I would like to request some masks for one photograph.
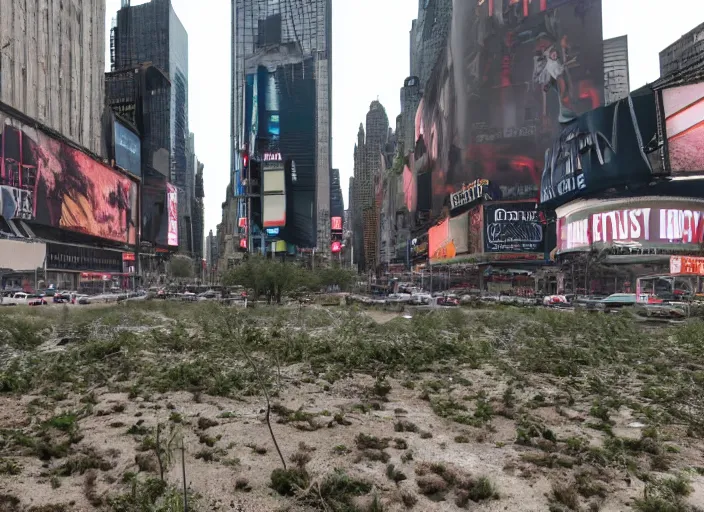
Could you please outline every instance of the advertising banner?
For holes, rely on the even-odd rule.
[[[450,207],[452,210],[469,205],[478,200],[484,197],[485,193],[487,193],[489,184],[488,180],[481,179],[464,186],[457,192],[450,195]]]
[[[432,264],[440,261],[454,258],[456,255],[454,244],[450,241],[449,220],[445,218],[441,223],[430,228],[428,233],[429,239],[429,259]]]
[[[118,273],[122,271],[123,265],[123,254],[129,254],[116,251],[86,247],[80,247],[51,243],[47,243],[47,258],[46,265],[48,269],[53,270],[85,271],[89,270],[98,271],[114,272]],[[134,259],[134,253],[132,253],[132,262]]]
[[[123,168],[136,176],[141,177],[141,144],[139,136],[118,121],[114,121],[114,137],[115,159],[117,166]]]
[[[141,236],[142,240],[146,241],[158,246],[166,246],[168,237],[168,210],[167,181],[165,176],[158,172],[145,167],[144,173],[142,177],[142,200],[141,204],[142,222]]]
[[[281,227],[286,225],[286,195],[268,195],[263,197],[262,205],[263,211],[263,224],[265,228],[274,227]]]
[[[339,232],[343,231],[343,222],[342,217],[331,217],[331,231],[335,232]]]
[[[176,187],[169,183],[167,183],[167,198],[168,220],[167,243],[170,246],[178,246],[178,195]]]
[[[662,90],[662,99],[665,121],[666,143],[666,152],[669,169],[672,173],[704,172],[704,82],[669,88]]]
[[[86,154],[42,132],[3,115],[0,117],[0,213],[11,218],[19,218],[34,223],[84,234],[126,244],[136,243],[138,187],[135,181],[95,160]]]
[[[429,248],[429,237],[428,233],[425,233],[413,239],[410,242],[410,258],[413,263],[419,263],[426,260],[428,256]]]
[[[579,196],[601,191],[615,186],[638,182],[648,182],[656,170],[651,166],[651,160],[645,152],[644,145],[657,136],[657,127],[655,95],[649,92],[643,95],[628,98],[584,114],[574,121],[567,124],[545,153],[545,163],[542,175],[540,197],[541,203],[556,206],[563,204]]]
[[[519,202],[517,203],[504,203],[485,205],[484,210],[485,231],[484,236],[484,251],[488,253],[544,253],[544,236],[543,227],[535,202]]]
[[[641,198],[637,200],[611,201],[584,208],[565,216],[558,218],[558,252],[566,252],[576,250],[589,250],[594,248],[627,247],[631,249],[647,248],[670,249],[685,248],[696,250],[704,240],[704,202],[683,199],[677,200],[670,198]]]
[[[704,276],[704,257],[676,256],[671,256],[670,261],[670,272],[671,274]]]
[[[521,199],[535,197],[539,189],[546,149],[560,130],[560,123],[568,122],[578,115],[602,105],[604,84],[601,0],[517,1],[454,0],[451,31],[446,52],[440,59],[424,91],[416,116],[416,143],[414,154],[418,175],[429,170],[432,176],[433,211],[438,212],[463,185],[478,179],[487,179],[498,187],[502,195],[493,199]]]
[[[469,249],[468,241],[469,229],[469,211],[459,216],[450,218],[449,227],[449,237],[454,246],[456,255],[467,253]]]

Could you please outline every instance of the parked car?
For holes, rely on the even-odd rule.
[[[36,306],[47,305],[48,303],[46,299],[41,295],[37,294],[32,294],[27,296],[27,305],[32,306]]]
[[[636,294],[624,293],[615,293],[603,299],[597,304],[597,308],[606,311],[621,308],[627,306],[633,306],[637,304]]]

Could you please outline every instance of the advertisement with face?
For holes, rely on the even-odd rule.
[[[519,202],[513,203],[489,204],[484,206],[484,219],[485,223],[484,242],[484,250],[488,253],[544,253],[544,232],[539,213],[534,202]]]
[[[178,246],[178,195],[176,187],[169,183],[167,183],[167,199],[168,219],[167,242],[168,246]]]
[[[665,126],[667,142],[667,152],[670,171],[676,173],[704,172],[704,81],[699,83],[664,89],[662,93],[662,99],[665,121]]]
[[[440,59],[424,92],[424,98],[417,111],[415,159],[423,164],[418,173],[428,169],[432,171],[433,211],[439,211],[452,193],[477,179],[487,179],[498,186],[503,199],[536,197],[538,191],[545,150],[563,123],[603,104],[603,58],[601,0],[529,1],[498,2],[479,0],[454,0],[452,26],[447,52]]]
[[[39,224],[127,244],[134,244],[136,240],[138,187],[135,181],[95,160],[86,154],[40,131],[20,123],[8,117],[0,116],[0,211],[5,218],[17,218]]]

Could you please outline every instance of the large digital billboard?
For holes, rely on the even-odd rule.
[[[415,160],[420,166],[418,173],[432,171],[433,211],[438,212],[461,187],[478,179],[486,179],[497,185],[503,199],[533,198],[537,196],[545,151],[560,128],[560,124],[603,104],[603,57],[601,0],[492,1],[482,0],[454,0],[452,26],[447,51],[438,60],[431,79],[424,89],[424,97],[417,111]]]
[[[630,251],[645,249],[692,251],[699,251],[704,240],[704,201],[687,198],[655,197],[642,197],[616,200],[591,200],[563,212],[558,209],[557,229],[558,233],[557,246],[558,252],[583,251],[598,249],[625,248]]]
[[[667,159],[670,171],[674,173],[704,172],[704,82],[698,83],[669,88],[662,90],[662,99],[665,121],[665,127],[667,143]]]
[[[578,196],[592,194],[615,186],[648,182],[661,168],[656,153],[646,154],[645,145],[657,137],[656,96],[648,89],[644,94],[624,99],[610,105],[593,110],[580,116],[572,122],[565,125],[560,133],[546,150],[544,167],[541,180],[540,201],[555,206],[569,201]]]
[[[138,222],[137,216],[138,187],[136,182],[117,171],[110,168],[71,146],[8,117],[0,115],[1,142],[0,147],[0,210],[4,217],[21,219],[43,225],[67,230],[126,244],[135,244]]]
[[[141,239],[158,246],[166,246],[168,241],[168,218],[167,183],[166,177],[159,172],[145,167],[142,179],[142,193],[141,212],[142,218],[141,235]]]
[[[141,144],[139,136],[131,130],[118,121],[114,121],[114,139],[115,161],[118,166],[137,176],[141,176]]]
[[[178,246],[178,195],[177,188],[173,185],[167,182],[167,207],[168,215],[167,244],[170,246]]]
[[[484,206],[484,220],[485,224],[484,241],[484,252],[489,253],[543,253],[545,245],[543,225],[535,202],[518,202],[514,203],[492,203]]]

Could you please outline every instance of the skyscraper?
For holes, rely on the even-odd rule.
[[[247,213],[248,202],[242,198],[245,192],[242,183],[243,154],[255,162],[261,161],[265,154],[281,157],[286,176],[286,224],[281,230],[281,237],[297,246],[315,248],[322,254],[330,254],[331,84],[331,0],[309,0],[305,2],[291,2],[287,0],[232,0],[232,118],[231,122],[232,152],[232,190],[238,202],[239,217],[256,217]]]
[[[379,101],[374,100],[370,105],[369,111],[366,116],[366,128],[360,123],[357,141],[354,151],[353,230],[353,238],[355,258],[360,270],[374,268],[377,262],[378,248],[378,209],[375,201],[380,178],[379,174],[387,148],[390,133],[388,117],[384,108]]]
[[[175,12],[169,0],[152,0],[148,3],[130,7],[129,0],[125,0],[122,7],[117,14],[116,23],[111,32],[111,69],[115,71],[136,67],[143,63],[149,62],[166,73],[171,82],[170,99],[170,116],[162,118],[168,120],[169,126],[159,127],[159,131],[168,131],[170,140],[170,163],[168,179],[179,191],[179,195],[184,196],[178,200],[179,213],[179,249],[189,253],[193,251],[193,238],[184,234],[190,233],[191,205],[190,199],[194,194],[195,179],[188,176],[193,167],[189,159],[188,98],[188,36],[184,27]]]

